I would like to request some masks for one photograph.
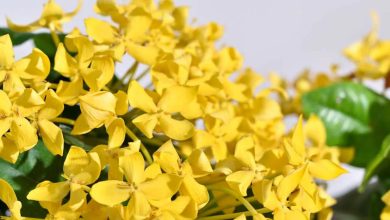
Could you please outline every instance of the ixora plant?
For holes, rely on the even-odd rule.
[[[332,207],[337,201],[326,193],[326,181],[334,179],[347,172],[339,163],[346,162],[366,169],[366,176],[359,191],[363,191],[371,176],[378,175],[378,190],[371,195],[383,195],[383,203],[374,199],[376,211],[370,212],[372,218],[390,219],[390,194],[385,192],[389,188],[390,126],[390,102],[385,96],[375,93],[360,82],[364,77],[385,79],[385,88],[389,87],[390,57],[390,41],[379,40],[375,29],[362,41],[348,48],[345,53],[357,66],[356,71],[347,76],[318,74],[313,79],[305,72],[292,85],[274,74],[269,78],[270,86],[264,86],[265,79],[249,68],[242,69],[242,55],[232,47],[216,47],[216,41],[222,36],[223,28],[215,23],[197,26],[187,23],[188,8],[175,6],[171,0],[134,0],[121,6],[113,0],[97,0],[95,8],[97,13],[110,19],[85,18],[85,34],[76,28],[69,33],[62,33],[62,24],[71,20],[80,8],[82,3],[72,12],[64,12],[54,0],[48,0],[39,19],[27,25],[18,25],[7,18],[8,28],[0,28],[0,194],[2,218],[15,219],[237,219],[265,219],[288,220],[331,219],[333,215]],[[13,47],[32,40],[35,46],[30,55],[15,61]],[[300,118],[292,131],[285,130],[284,117],[292,113]],[[133,63],[128,65],[128,70],[119,77],[115,74],[117,63],[126,64],[123,57],[131,57]],[[50,31],[40,33],[32,32],[41,29]]]

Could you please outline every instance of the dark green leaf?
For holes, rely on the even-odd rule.
[[[62,170],[63,158],[53,155],[47,150],[42,141],[39,141],[37,145],[32,149],[20,155],[17,162],[15,164],[11,164],[5,161],[0,159],[0,177],[6,180],[13,188],[18,198],[23,203],[22,214],[29,217],[44,217],[46,212],[46,211],[41,208],[38,202],[27,200],[26,195],[27,197],[28,192],[35,188],[37,184],[44,180],[59,181]]]
[[[375,157],[379,150],[383,139],[390,131],[390,104],[389,100],[360,84],[349,82],[340,82],[324,88],[321,88],[305,94],[302,99],[303,111],[306,117],[312,114],[318,115],[323,121],[325,125],[327,133],[327,144],[331,146],[355,146],[355,158],[352,164],[358,166],[364,166]]]

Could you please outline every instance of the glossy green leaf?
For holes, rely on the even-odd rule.
[[[375,157],[379,150],[383,139],[390,131],[390,101],[383,96],[378,94],[361,84],[350,82],[340,82],[327,87],[321,88],[305,94],[302,98],[303,112],[306,117],[312,114],[316,114],[321,118],[325,125],[327,133],[327,144],[331,146],[351,146],[355,147],[355,157],[352,163],[354,165],[364,167]]]

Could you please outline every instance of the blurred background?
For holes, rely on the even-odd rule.
[[[267,0],[176,0],[177,5],[185,5],[190,7],[190,19],[196,24],[204,24],[211,21],[215,21],[224,26],[225,32],[220,44],[232,45],[237,48],[245,58],[244,66],[249,66],[266,77],[270,71],[276,71],[286,78],[291,80],[301,72],[305,67],[313,71],[328,71],[330,64],[340,64],[340,73],[346,73],[352,70],[352,64],[342,56],[342,49],[361,38],[371,29],[370,11],[376,11],[380,18],[380,38],[390,38],[390,28],[385,28],[389,25],[390,17],[390,1],[372,0],[333,0],[323,1],[301,0],[288,1],[276,0],[271,1]],[[10,17],[15,23],[26,24],[38,18],[46,0],[13,0],[4,2],[0,10],[0,26],[6,26],[5,17]],[[337,196],[360,184],[363,173],[360,169],[349,167],[350,173],[330,182],[328,190],[333,196]],[[89,16],[100,17],[93,12],[94,0],[84,0],[84,6],[72,22],[65,24],[65,32],[70,31],[74,26],[84,30],[83,19]],[[56,0],[67,11],[73,10],[77,4],[77,0]],[[16,57],[23,57],[31,51],[32,45],[27,45],[16,48]],[[128,1],[116,0],[120,3]]]

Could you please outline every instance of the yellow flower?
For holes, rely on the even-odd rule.
[[[99,145],[95,147],[90,151],[92,152],[96,152],[99,156],[102,169],[104,169],[108,164],[108,179],[111,180],[121,180],[123,179],[123,175],[119,168],[119,158],[125,156],[129,155],[136,152],[139,152],[140,146],[140,141],[134,141],[136,142],[131,142],[128,147],[119,148],[119,145],[114,148],[113,148],[108,145]]]
[[[156,208],[152,208],[152,210],[149,218],[154,219],[171,219],[169,220],[178,219],[188,219],[188,220],[192,219],[196,219],[197,215],[197,208],[196,204],[190,197],[184,196],[178,196],[175,200],[167,202],[160,207]]]
[[[18,95],[23,92],[25,88],[25,84],[31,83],[34,81],[42,81],[48,76],[50,69],[50,63],[49,59],[41,50],[37,49],[33,49],[32,53],[18,61],[15,61],[14,56],[14,52],[12,47],[12,43],[9,34],[0,37],[0,50],[3,51],[0,57],[0,80],[3,84],[3,90],[12,95]]]
[[[53,0],[49,0],[44,6],[41,16],[38,20],[26,25],[18,25],[14,23],[7,17],[7,23],[9,28],[14,31],[21,32],[31,32],[43,27],[55,31],[62,31],[62,24],[71,20],[77,13],[81,9],[82,0],[78,0],[78,5],[75,10],[67,13],[65,13],[59,5]]]
[[[170,199],[178,190],[181,182],[180,178],[174,175],[164,174],[158,174],[148,179],[148,169],[152,167],[144,168],[145,162],[142,156],[138,151],[130,155],[119,158],[119,165],[121,172],[125,175],[127,182],[119,180],[108,180],[99,182],[93,185],[89,195],[97,202],[111,207],[131,199],[128,203],[126,213],[128,218],[141,217],[145,217],[149,216],[152,209],[150,205],[157,205]]]
[[[62,112],[64,108],[64,105],[54,91],[50,89],[46,91],[45,98],[45,103],[39,111],[37,115],[37,122],[40,134],[46,147],[50,150],[49,151],[55,155],[63,155],[64,140],[62,132],[60,128],[50,121],[51,120],[59,116]]]
[[[230,171],[226,178],[226,181],[230,188],[231,188],[243,196],[247,196],[247,189],[251,186],[252,182],[255,182],[262,179],[266,170],[264,166],[256,163],[254,155],[255,145],[254,139],[250,136],[246,136],[241,138],[237,143],[235,147],[234,159],[239,161],[232,161],[233,164],[239,162],[239,169]]]
[[[76,53],[78,54],[73,58],[66,50],[64,44],[60,43],[56,51],[54,69],[66,78],[70,78],[70,82],[61,81],[57,89],[57,93],[59,96],[66,104],[73,105],[78,101],[78,97],[83,93],[83,82],[85,82],[90,89],[90,90],[95,92],[100,90],[112,79],[114,72],[114,62],[110,56],[102,54],[95,54],[94,46],[87,38],[76,33],[73,33],[66,36],[65,43],[69,51]]]
[[[67,180],[62,182],[54,183],[49,181],[45,181],[37,185],[35,189],[29,192],[27,199],[32,200],[39,201],[41,205],[48,210],[50,216],[55,216],[59,218],[65,216],[80,216],[81,207],[87,203],[87,194],[85,191],[89,190],[88,186],[96,181],[100,175],[101,167],[98,154],[94,152],[87,153],[81,147],[72,146],[68,153],[68,154],[64,163],[64,176]],[[61,203],[70,192],[70,198],[68,202],[64,204]]]
[[[7,160],[14,163],[18,157],[18,153],[26,151],[30,149],[36,145],[38,141],[37,130],[35,126],[27,119],[36,115],[38,112],[45,104],[44,100],[32,89],[25,89],[23,93],[12,102],[4,91],[0,90],[0,100],[1,104],[0,111],[1,116],[0,119],[0,136],[6,135],[1,140],[7,144],[2,143],[1,154],[2,157]]]
[[[363,77],[367,78],[376,79],[384,77],[389,73],[390,67],[390,59],[388,55],[388,52],[390,48],[390,41],[378,39],[378,23],[379,23],[377,15],[374,13],[372,14],[373,26],[371,32],[366,35],[362,41],[353,44],[344,50],[344,54],[353,62],[354,62],[357,68],[355,73],[357,77]]]
[[[90,131],[95,128],[98,128],[107,123],[108,124],[115,118],[116,114],[116,106],[117,100],[114,94],[104,91],[98,92],[91,92],[79,97],[80,101],[80,105],[81,113],[77,119],[73,128],[72,133],[76,135],[88,133]]]
[[[343,174],[348,172],[337,163],[326,158],[314,158],[314,160],[307,160],[306,149],[304,145],[305,141],[302,122],[302,116],[300,118],[290,141],[285,141],[284,144],[285,151],[287,155],[290,164],[294,166],[300,166],[307,163],[309,172],[313,177],[325,180],[329,180],[334,179]],[[327,170],[327,173],[322,171]]]
[[[95,18],[89,18],[85,20],[86,29],[89,36],[99,44],[113,45],[112,49],[114,52],[116,60],[121,60],[122,57],[125,51],[139,62],[151,65],[154,63],[157,58],[159,50],[158,48],[146,39],[146,34],[149,28],[151,27],[152,19],[148,13],[141,8],[138,8],[130,18],[128,26],[123,30],[118,29],[106,22]],[[123,31],[123,34],[120,33]]]
[[[180,158],[175,149],[171,141],[168,141],[161,146],[153,155],[154,161],[157,162],[164,171],[169,174],[174,174],[179,176],[183,178],[179,191],[181,195],[185,196],[189,196],[197,205],[199,209],[205,206],[209,200],[209,195],[206,187],[198,183],[195,178],[198,177],[202,177],[212,172],[212,168],[206,156],[203,152],[199,150],[195,150],[188,158],[189,159],[181,163]]]
[[[15,193],[12,187],[9,183],[2,179],[0,179],[0,201],[2,201],[7,206],[10,211],[11,215],[11,220],[21,220],[22,218],[20,212],[22,205],[20,201],[18,201]]]
[[[132,121],[143,133],[146,137],[151,138],[153,137],[153,132],[156,128],[156,126],[166,135],[171,138],[177,140],[185,140],[189,138],[193,135],[194,125],[190,122],[186,120],[178,120],[173,118],[171,114],[179,111],[186,103],[190,103],[195,91],[191,90],[182,90],[179,88],[165,91],[163,95],[159,98],[158,102],[154,101],[151,95],[149,95],[145,89],[136,81],[132,81],[129,86],[128,91],[128,98],[131,107],[142,109],[145,113],[139,116]],[[180,97],[182,99],[173,99],[176,97]]]
[[[228,156],[228,152],[227,143],[233,141],[237,137],[238,133],[238,128],[241,122],[242,118],[236,117],[224,123],[222,120],[210,120],[209,125],[206,120],[206,125],[207,131],[201,130],[196,130],[192,139],[194,144],[195,148],[200,149],[211,149],[211,156],[217,161],[223,160]]]

